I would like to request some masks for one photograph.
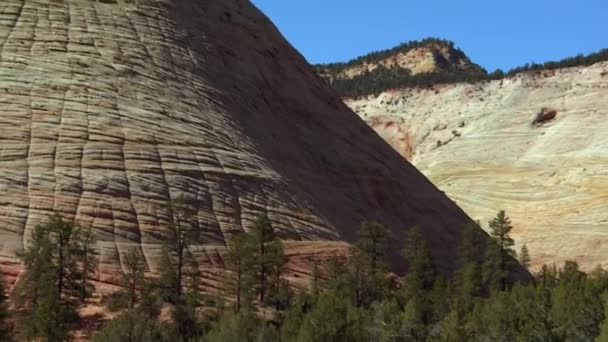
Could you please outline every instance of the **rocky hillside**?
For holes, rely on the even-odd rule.
[[[460,229],[470,220],[465,213],[377,135],[343,103],[307,63],[284,39],[271,22],[246,0],[185,1],[4,0],[0,4],[0,176],[0,253],[6,264],[15,265],[15,256],[27,243],[33,228],[56,212],[84,227],[92,227],[97,239],[101,280],[108,281],[120,270],[124,254],[131,248],[141,249],[151,271],[155,271],[162,240],[173,238],[166,227],[171,213],[166,209],[169,202],[179,198],[196,211],[194,223],[202,233],[194,250],[207,269],[222,266],[221,251],[232,236],[248,230],[259,214],[268,214],[280,236],[290,241],[291,255],[301,241],[305,255],[331,244],[327,241],[354,241],[356,228],[363,220],[376,219],[391,228],[394,236],[391,252],[394,257],[402,247],[404,232],[414,225],[421,226],[442,271],[453,270]],[[403,263],[393,258],[396,271],[405,271]],[[8,271],[17,274],[18,265]]]
[[[355,100],[347,100],[347,104],[402,155],[409,160],[473,218],[485,224],[500,209],[506,209],[514,221],[514,237],[519,247],[525,242],[531,251],[534,266],[574,259],[588,270],[599,264],[608,265],[608,61],[592,65],[552,70],[523,72],[505,79],[468,84],[438,85],[426,88],[411,88],[385,92]]]
[[[317,71],[334,89],[344,96],[355,97],[371,94],[377,94],[387,89],[433,84],[439,82],[443,83],[484,79],[488,77],[487,71],[472,62],[460,49],[455,47],[453,42],[433,38],[429,38],[424,40],[408,42],[387,50],[375,52],[354,59],[348,62],[317,65]]]
[[[412,75],[424,73],[439,72],[455,69],[481,69],[480,67],[472,63],[468,57],[459,49],[455,47],[453,42],[432,38],[400,44],[393,48],[368,54],[344,63],[321,64],[316,66],[322,76],[328,80],[343,79],[350,79],[375,70],[380,67],[391,69],[405,69]]]

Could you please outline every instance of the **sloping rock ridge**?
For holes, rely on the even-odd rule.
[[[534,267],[576,259],[587,271],[598,265],[608,266],[608,62],[601,62],[590,66],[523,73],[501,80],[469,84],[437,85],[429,89],[404,89],[346,102],[380,135],[452,198],[474,219],[485,224],[500,209],[506,210],[514,222],[514,236],[518,247],[526,243],[530,250]]]
[[[485,74],[485,70],[472,62],[460,49],[456,48],[451,41],[429,38],[424,40],[401,44],[391,49],[377,52],[362,56],[346,63],[338,63],[315,65],[319,73],[329,81],[336,79],[349,79],[369,73],[380,67],[393,70],[398,69],[406,70],[413,75],[446,71],[463,70],[476,71]]]
[[[181,197],[196,211],[196,221],[202,235],[193,249],[201,260],[214,267],[222,267],[221,250],[232,236],[250,228],[259,214],[268,214],[280,236],[294,245],[301,241],[309,254],[313,242],[354,240],[356,227],[365,219],[379,220],[393,230],[392,256],[401,249],[404,231],[415,225],[422,227],[442,271],[453,269],[460,228],[471,219],[358,118],[284,39],[268,19],[246,0],[181,1],[3,0],[0,5],[0,253],[5,263],[15,263],[15,256],[26,244],[34,227],[56,212],[84,227],[93,227],[100,258],[99,274],[114,274],[121,269],[121,260],[128,248],[140,248],[153,272],[163,240],[172,238],[167,229],[169,202]],[[404,265],[394,259],[396,270],[404,271]]]

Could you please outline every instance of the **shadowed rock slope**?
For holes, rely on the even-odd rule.
[[[95,230],[102,274],[116,273],[128,248],[141,248],[153,272],[162,239],[172,239],[166,228],[169,213],[164,208],[170,200],[182,197],[196,212],[196,221],[202,233],[194,251],[210,265],[221,267],[220,251],[230,237],[250,228],[258,215],[267,212],[281,238],[305,242],[308,251],[314,250],[307,241],[354,241],[355,229],[363,219],[377,219],[394,230],[393,256],[402,246],[403,232],[415,225],[422,227],[442,270],[453,269],[460,229],[470,218],[358,118],[284,39],[268,19],[247,0],[177,1],[3,0],[0,7],[0,253],[9,263],[27,242],[34,227],[55,212]]]

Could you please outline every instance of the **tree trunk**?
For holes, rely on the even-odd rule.
[[[178,246],[178,258],[177,269],[176,296],[177,296],[176,300],[181,303],[182,291],[182,278],[183,256],[183,250],[184,248],[181,233],[178,229],[179,234],[178,235],[178,242],[177,240]]]
[[[61,296],[64,285],[63,286],[64,280],[64,253],[63,255],[64,249],[64,242],[63,238],[62,233],[59,233],[59,256],[58,265],[59,269],[58,270],[58,280],[57,291],[58,291],[57,295],[61,298]]]
[[[242,278],[241,280],[242,275],[240,262],[237,267],[237,278],[236,301],[237,299],[236,306],[236,313],[240,313],[241,303],[241,286]]]
[[[265,270],[265,245],[263,239],[263,235],[259,237],[261,242],[260,247],[261,254],[260,255],[260,303],[263,307],[264,304],[265,294],[265,275],[266,277]]]
[[[134,308],[136,299],[136,284],[134,280],[131,285],[131,292],[130,297],[131,295],[130,302],[130,307],[128,308],[132,309]]]

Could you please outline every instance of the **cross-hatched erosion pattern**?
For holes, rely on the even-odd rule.
[[[393,256],[402,247],[403,231],[415,225],[422,227],[442,270],[452,269],[460,229],[470,218],[382,140],[331,91],[308,64],[282,37],[270,21],[246,0],[186,1],[2,0],[0,10],[0,252],[5,261],[15,260],[15,253],[23,250],[34,227],[56,212],[84,227],[92,227],[97,238],[101,274],[117,274],[122,258],[130,248],[140,248],[153,272],[163,239],[169,239],[167,202],[182,197],[196,212],[195,218],[202,235],[193,248],[199,259],[221,268],[221,251],[231,236],[250,229],[258,215],[267,213],[282,239],[297,241],[354,241],[356,227],[365,219],[377,219],[394,230]]]
[[[594,65],[523,73],[506,79],[470,84],[437,85],[432,89],[401,89],[346,102],[399,152],[408,159],[473,218],[478,219],[487,227],[487,222],[501,209],[505,209],[514,223],[513,236],[519,249],[524,243],[530,249],[533,269],[538,269],[543,264],[560,264],[567,260],[576,260],[586,272],[598,265],[608,266],[608,62],[601,62]],[[542,122],[536,122],[539,112],[552,113]]]

